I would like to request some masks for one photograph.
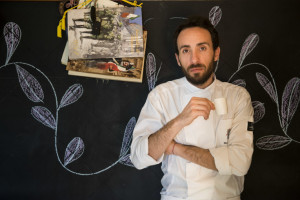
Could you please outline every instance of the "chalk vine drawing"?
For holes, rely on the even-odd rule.
[[[263,74],[259,72],[256,72],[256,78],[257,80],[271,98],[274,103],[275,101],[277,108],[277,112],[279,120],[284,136],[274,135],[270,135],[264,136],[260,138],[256,141],[256,146],[261,149],[266,150],[274,150],[282,148],[286,146],[292,142],[300,143],[300,142],[294,139],[288,135],[288,127],[297,109],[300,99],[300,81],[299,77],[295,77],[289,80],[285,88],[282,96],[281,109],[280,113],[280,104],[278,98],[278,93],[276,88],[276,84],[272,74],[268,68],[264,65],[260,63],[251,63],[243,65],[242,66],[243,62],[247,55],[249,55],[259,42],[259,37],[256,33],[251,33],[246,39],[243,44],[239,60],[238,67],[237,71],[232,74],[228,81],[229,82],[238,72],[247,67],[256,66],[260,66],[268,72],[271,81]],[[255,113],[254,118],[256,122],[264,116],[265,112],[265,108],[263,103],[256,101],[252,102],[254,109]],[[233,81],[233,83],[244,87],[246,86],[245,80],[240,79]]]
[[[243,66],[242,65],[243,62],[246,57],[256,46],[259,40],[258,34],[252,33],[246,39],[243,44],[240,54],[238,66],[238,70],[229,78],[228,82],[230,82],[232,78],[236,75]],[[256,123],[262,119],[264,117],[265,113],[265,108],[263,103],[259,101],[252,101],[252,105],[254,109],[254,123]],[[238,79],[232,82],[232,83],[239,86],[246,87],[246,83],[245,80],[241,79]]]
[[[21,29],[15,22],[9,22],[4,26],[4,30],[3,32],[7,47],[7,53],[5,65],[0,66],[0,70],[5,67],[15,66],[22,91],[24,92],[28,99],[35,103],[39,102],[43,103],[44,96],[44,92],[41,85],[37,79],[25,69],[22,66],[30,67],[39,72],[48,82],[53,90],[56,106],[56,115],[54,116],[49,109],[44,106],[33,106],[31,110],[31,115],[39,122],[55,131],[55,149],[58,160],[62,167],[74,174],[87,176],[88,175],[93,175],[101,173],[109,169],[119,163],[127,166],[134,167],[129,158],[130,154],[128,154],[132,137],[133,128],[135,127],[136,121],[135,117],[132,117],[127,124],[124,133],[119,159],[109,166],[99,171],[88,173],[81,173],[70,170],[67,166],[71,163],[79,159],[83,155],[85,147],[83,140],[79,137],[73,138],[66,147],[63,163],[59,156],[57,147],[58,127],[57,129],[58,121],[58,116],[60,109],[64,108],[64,107],[74,103],[83,95],[83,88],[81,84],[75,84],[69,87],[63,96],[59,104],[56,92],[51,81],[49,79],[42,71],[28,63],[16,62],[9,63],[9,62],[21,39]]]
[[[251,33],[246,39],[243,44],[240,54],[237,71],[234,72],[228,80],[230,83],[234,76],[242,70],[254,65],[261,67],[267,71],[271,79],[271,81],[263,74],[259,72],[256,72],[256,78],[257,80],[271,98],[274,103],[275,101],[277,108],[277,112],[279,120],[284,136],[272,135],[265,136],[260,138],[256,141],[256,146],[263,150],[274,150],[279,149],[284,147],[292,142],[300,143],[300,142],[294,139],[288,135],[288,127],[291,122],[299,104],[300,98],[300,81],[299,77],[295,77],[290,80],[286,85],[282,96],[281,111],[276,87],[276,84],[272,74],[268,68],[264,65],[260,63],[251,63],[243,65],[245,59],[253,50],[259,42],[259,36],[255,33]],[[147,76],[148,80],[149,90],[153,89],[157,80],[157,76],[153,75],[155,70],[154,66],[155,60],[154,54],[150,53],[147,57],[146,67],[149,68],[147,72]],[[264,117],[265,113],[265,107],[263,103],[259,101],[251,101],[254,109],[254,123],[256,123]],[[214,6],[209,13],[209,19],[213,26],[216,27],[220,21],[222,17],[222,9],[218,6]],[[242,79],[233,80],[232,83],[246,88],[246,82]],[[188,19],[185,17],[171,17],[170,20],[183,20]],[[150,21],[156,18],[150,18],[144,21],[144,26]],[[217,71],[219,60],[218,62],[215,71]]]

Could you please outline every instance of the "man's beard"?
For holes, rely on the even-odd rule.
[[[188,67],[187,70],[183,67],[181,67],[184,74],[189,82],[194,85],[201,85],[207,82],[208,80],[214,72],[215,70],[215,65],[213,60],[208,64],[210,65],[206,66],[203,64],[197,64],[195,65],[193,64]],[[191,69],[198,67],[203,67],[208,71],[205,71],[202,75],[199,73],[195,73],[194,76],[192,76],[187,72]]]

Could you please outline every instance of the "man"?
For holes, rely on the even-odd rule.
[[[161,167],[163,172],[161,198],[163,200],[193,199],[198,200],[215,200],[224,199],[239,200],[243,189],[244,177],[250,167],[253,150],[253,134],[252,130],[253,112],[250,96],[244,88],[217,80],[214,74],[214,64],[219,58],[220,50],[217,32],[208,20],[200,17],[192,17],[184,24],[179,26],[175,34],[176,57],[178,65],[183,69],[185,77],[162,84],[151,91],[141,112],[133,133],[133,139],[131,147],[131,160],[136,168],[140,169],[163,162]],[[213,100],[220,97],[226,98],[228,111],[225,115],[217,115]]]

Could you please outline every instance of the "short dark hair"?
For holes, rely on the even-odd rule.
[[[187,21],[186,21],[182,24],[178,26],[174,34],[174,39],[175,53],[178,54],[179,54],[177,41],[178,37],[182,30],[187,29],[185,28],[199,27],[207,30],[210,34],[212,39],[213,48],[215,51],[218,46],[219,48],[219,38],[217,30],[215,28],[208,19],[201,16],[190,16],[192,17],[188,17]]]

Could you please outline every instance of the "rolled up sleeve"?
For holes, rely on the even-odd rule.
[[[210,149],[209,148],[210,152],[214,158],[216,167],[221,175],[228,175],[232,174],[231,171],[230,162],[229,164],[228,148],[226,147],[221,147],[217,148]]]
[[[153,159],[152,157],[148,155],[148,139],[149,135],[144,135],[146,136],[141,136],[136,138],[132,144],[131,147],[131,153],[130,158],[132,162],[137,169],[141,169],[145,168],[149,166],[155,165],[161,163],[163,159],[163,156],[157,160]]]
[[[152,157],[148,155],[148,140],[149,136],[157,131],[162,127],[164,123],[163,121],[164,117],[163,117],[159,103],[155,98],[153,93],[150,93],[145,104],[142,109],[138,120],[133,132],[133,138],[131,146],[131,151],[130,158],[132,162],[137,169],[142,169],[152,165],[155,165],[161,163],[163,159],[164,154],[157,160],[153,159]]]
[[[214,148],[209,149],[210,153],[214,158],[216,167],[221,175],[231,175],[242,176],[246,175],[250,167],[252,159],[253,151],[253,131],[248,129],[249,123],[253,123],[253,113],[254,113],[250,96],[246,90],[241,97],[240,95],[238,101],[235,101],[237,106],[235,112],[231,130],[229,138],[226,145],[221,145]]]

